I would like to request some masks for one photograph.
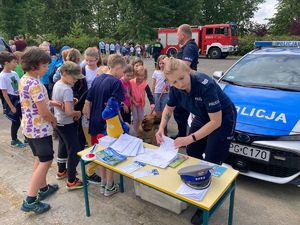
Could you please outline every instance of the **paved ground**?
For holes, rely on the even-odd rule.
[[[189,220],[195,209],[190,207],[180,215],[178,215],[144,201],[135,196],[132,181],[125,179],[125,184],[126,192],[122,194],[118,194],[110,198],[101,196],[97,187],[92,185],[90,187],[90,200],[92,215],[89,219],[85,217],[83,195],[82,191],[66,192],[64,180],[58,182],[60,189],[56,195],[47,200],[52,205],[52,209],[47,213],[43,215],[36,216],[32,214],[24,214],[19,209],[22,200],[26,194],[28,184],[33,168],[33,158],[29,147],[22,151],[10,147],[10,122],[0,113],[0,224],[6,225],[13,224],[90,224],[117,225],[168,225],[166,224],[179,225],[190,224]],[[237,184],[234,218],[234,224],[239,225],[300,225],[300,195],[299,188],[289,185],[277,185],[239,176]],[[219,70],[224,70],[234,63],[236,59],[216,60],[200,59],[199,68],[200,70],[210,74],[214,71]],[[221,225],[226,224],[227,219],[228,199],[213,217],[210,224],[215,225]],[[54,162],[48,176],[49,182],[55,182],[56,166]],[[146,65],[149,69],[151,75],[153,70],[152,61],[147,61]],[[170,128],[170,133],[175,133],[174,123]]]

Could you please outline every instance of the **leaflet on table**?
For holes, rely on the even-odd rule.
[[[180,154],[177,154],[177,156],[168,166],[172,168],[175,168],[180,165],[189,158],[188,157],[188,156]]]
[[[121,168],[120,169],[124,172],[129,174],[145,166],[146,164],[141,162],[135,161]]]
[[[123,155],[130,156],[135,156],[139,154],[144,152],[143,141],[140,139],[127,134],[123,134],[110,146],[114,149],[119,153]]]
[[[214,167],[211,169],[210,170],[211,175],[216,176],[214,177],[218,177],[222,176],[227,169],[228,168],[217,165],[216,164],[205,161],[201,160],[203,161],[200,161],[200,163],[210,165]]]
[[[150,165],[155,166],[162,168],[166,168],[177,156],[177,152],[171,151],[166,151],[159,149],[155,149],[145,148],[145,153],[137,155],[134,159],[137,161],[145,163]]]
[[[133,173],[134,178],[140,178],[148,176],[159,175],[159,173],[157,169],[152,169],[154,170],[147,170],[137,171]]]
[[[209,189],[209,187],[205,189],[201,190],[194,189],[190,187],[183,183],[182,183],[178,189],[176,191],[177,194],[184,196],[188,198],[190,198],[197,201],[202,201],[206,194]]]
[[[110,147],[109,147],[105,149],[96,153],[96,155],[97,159],[103,162],[112,166],[114,166],[127,159],[127,157],[118,153],[113,149]]]

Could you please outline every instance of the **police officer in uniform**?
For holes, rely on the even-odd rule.
[[[193,39],[192,38],[192,31],[191,27],[187,24],[182,24],[182,25],[178,27],[177,32],[178,39],[178,43],[182,45],[181,49],[180,50],[177,55],[177,58],[183,60],[186,64],[188,66],[193,70],[197,71],[197,67],[199,55],[199,49],[197,45]],[[174,118],[178,126],[178,133],[174,138],[187,136],[186,135],[187,127],[187,121],[190,113],[183,108],[179,106],[175,108],[174,113]]]
[[[159,37],[152,47],[152,56],[154,59],[155,63],[155,67],[156,67],[158,56],[159,58],[162,48],[163,50],[163,45],[161,43]]]
[[[236,119],[236,110],[234,105],[227,95],[221,89],[217,83],[212,78],[205,74],[192,71],[182,60],[171,58],[165,64],[164,73],[167,80],[171,85],[168,102],[164,109],[159,129],[156,135],[156,139],[159,144],[163,141],[164,130],[168,122],[175,107],[180,106],[190,113],[195,114],[188,136],[176,138],[174,142],[176,148],[187,146],[187,155],[202,159],[205,152],[205,160],[213,163],[220,164],[227,158],[229,151],[230,144],[233,138]],[[192,224],[201,224],[202,211],[198,210],[192,218]]]

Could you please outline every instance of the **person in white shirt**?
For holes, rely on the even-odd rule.
[[[88,89],[90,88],[93,81],[96,77],[97,75],[98,65],[97,65],[100,58],[99,52],[97,48],[95,47],[90,47],[86,49],[84,53],[84,59],[86,63],[85,70],[85,74],[88,87]]]

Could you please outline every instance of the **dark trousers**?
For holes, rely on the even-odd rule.
[[[58,125],[56,129],[59,140],[58,153],[58,168],[59,172],[63,172],[66,168],[66,163],[67,165],[68,181],[73,183],[76,177],[76,168],[78,164],[80,159],[77,155],[77,154],[80,150],[77,133],[77,128],[75,123],[71,123],[73,124],[69,124],[61,126]]]
[[[222,114],[222,122],[221,126],[206,137],[191,144],[187,146],[187,153],[188,155],[199,159],[203,159],[203,153],[205,153],[205,160],[219,165],[223,163],[226,159],[228,157],[230,144],[233,138],[236,121],[236,110],[234,105],[228,107]],[[191,125],[190,134],[195,132],[205,125],[197,115],[193,120]]]
[[[174,110],[174,118],[177,124],[178,128],[178,132],[177,136],[180,137],[185,137],[187,133],[187,121],[190,113],[180,106],[176,106]]]
[[[83,130],[82,126],[82,122],[81,119],[77,121],[75,121],[75,122],[77,129],[77,135],[80,149],[81,150],[79,151],[84,150],[86,144],[86,140]]]
[[[11,139],[13,140],[17,140],[17,133],[19,128],[21,124],[20,120],[16,120],[12,121],[11,119],[12,124],[11,127]]]
[[[2,93],[2,91],[0,91],[0,97],[3,109],[4,112],[5,110],[5,106],[6,102]]]
[[[128,113],[124,113],[126,112],[124,110],[122,106],[120,110],[123,121],[129,124],[131,124],[131,112],[130,107]]]
[[[156,68],[158,57],[161,55],[158,54],[153,54],[154,62]]]

